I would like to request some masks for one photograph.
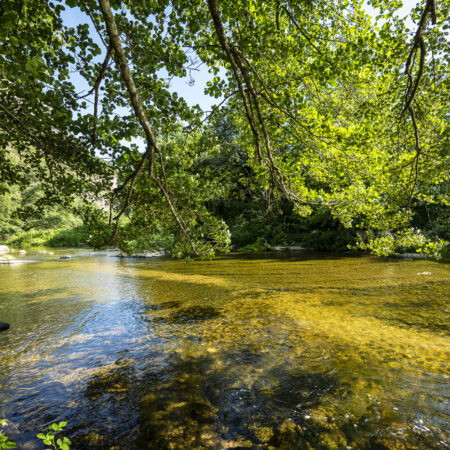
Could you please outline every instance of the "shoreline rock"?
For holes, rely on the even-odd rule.
[[[165,255],[169,253],[163,250],[158,250],[160,251],[147,251],[139,253],[137,253],[129,255],[122,254],[118,255],[119,257],[132,258],[149,258],[165,256]]]
[[[10,328],[10,324],[3,322],[0,321],[0,331],[5,331],[9,329]]]
[[[4,245],[0,245],[0,254],[7,253],[9,253],[11,251],[8,246]]]
[[[428,259],[428,255],[421,253],[406,253],[402,254],[395,254],[391,255],[392,257],[402,259],[406,259],[419,260]]]
[[[38,260],[32,260],[14,259],[8,259],[2,258],[4,259],[0,259],[0,264],[5,264],[14,265],[26,263],[31,263],[38,262]]]

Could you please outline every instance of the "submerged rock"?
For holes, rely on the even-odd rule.
[[[29,260],[17,259],[9,255],[6,257],[0,258],[0,264],[6,264],[15,265],[25,263],[38,262],[35,260]]]
[[[0,321],[0,331],[4,331],[9,329],[10,327],[11,326],[7,323],[3,322]]]

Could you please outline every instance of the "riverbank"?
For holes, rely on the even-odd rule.
[[[79,247],[86,246],[89,239],[89,232],[82,227],[75,227],[73,228],[39,229],[33,229],[26,231],[20,231],[4,238],[0,243],[8,246],[12,248],[24,249],[32,247],[48,247],[52,248],[75,247]]]
[[[64,248],[85,248],[89,246],[91,235],[87,229],[81,226],[69,228],[45,229],[33,229],[26,231],[20,231],[10,236],[0,240],[0,246],[7,246],[12,249],[23,250],[55,249]],[[362,254],[366,252],[353,248],[354,240],[347,241],[342,233],[330,230],[326,233],[311,233],[299,242],[283,243],[268,243],[265,239],[259,238],[254,242],[243,245],[232,243],[230,247],[230,251],[253,252],[273,251],[277,252],[292,251],[310,251],[346,253]],[[118,249],[122,256],[140,257],[157,256],[170,253],[170,249],[174,242],[166,241],[164,247],[159,244],[157,250],[151,239],[145,240],[137,246],[133,245],[134,241],[126,243],[123,247]],[[412,259],[420,259],[433,258],[433,256],[414,251],[412,248],[404,248],[386,257],[392,257]],[[439,255],[434,255],[436,259],[449,260],[450,253],[447,246]],[[179,251],[173,254],[179,255]],[[0,257],[3,256],[0,251]]]

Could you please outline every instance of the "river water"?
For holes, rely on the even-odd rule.
[[[0,416],[9,420],[8,434],[23,448],[41,448],[34,435],[53,422],[67,420],[66,434],[76,449],[188,449],[207,448],[358,449],[449,448],[449,354],[448,339],[450,276],[449,266],[430,261],[411,261],[311,253],[235,254],[209,261],[188,261],[159,258],[148,260],[118,258],[107,254],[72,251],[72,260],[58,260],[58,254],[33,263],[0,266],[0,320],[11,323],[11,330],[0,333]]]

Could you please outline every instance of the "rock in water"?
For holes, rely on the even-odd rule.
[[[10,248],[9,250],[8,246],[4,245],[0,245],[0,253],[6,253],[10,252]]]
[[[69,255],[62,255],[58,258],[61,260],[66,260],[71,259],[71,256]]]
[[[0,321],[0,331],[4,331],[9,329],[10,327],[11,326],[7,323],[3,322]]]

